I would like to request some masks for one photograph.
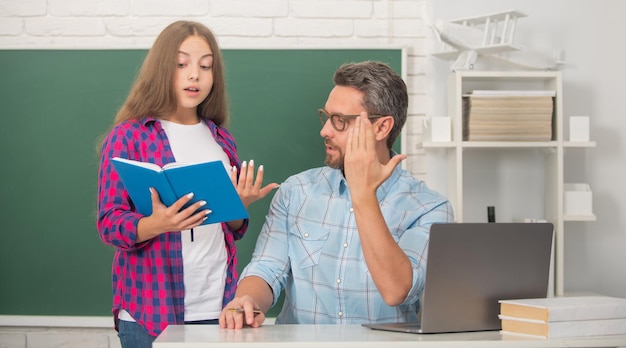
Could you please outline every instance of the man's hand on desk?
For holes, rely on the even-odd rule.
[[[245,326],[258,327],[265,321],[265,315],[255,304],[253,300],[250,296],[244,296],[239,298],[234,298],[222,311],[219,317],[219,324],[221,328],[236,329],[240,329]]]

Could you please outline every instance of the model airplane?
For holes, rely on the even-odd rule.
[[[562,62],[513,43],[518,18],[527,17],[524,13],[514,10],[492,14],[455,20],[450,22],[438,21],[432,28],[441,46],[441,51],[432,54],[437,58],[449,60],[455,59],[452,70],[472,70],[478,57],[487,57],[528,69],[543,70],[556,70]]]

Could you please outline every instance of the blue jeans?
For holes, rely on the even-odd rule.
[[[156,338],[148,333],[145,329],[135,322],[120,320],[118,324],[118,336],[120,340],[122,348],[152,348],[152,343]],[[194,324],[215,325],[220,324],[216,318],[212,320],[186,321],[185,324]]]
[[[155,339],[155,337],[149,334],[146,329],[141,326],[135,322],[119,320],[118,327],[118,336],[120,340],[122,348],[152,348],[152,343]]]

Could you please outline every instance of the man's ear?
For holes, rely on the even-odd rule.
[[[388,137],[394,125],[394,118],[391,116],[384,116],[377,121],[374,125],[374,130],[376,137],[376,141],[382,141]]]

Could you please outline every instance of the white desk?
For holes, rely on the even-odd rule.
[[[371,330],[357,325],[267,325],[260,328],[245,328],[241,330],[220,329],[218,325],[171,325],[153,342],[153,348],[182,347],[186,348],[205,347],[251,348],[258,347],[281,347],[298,348],[310,347],[319,348],[342,347],[360,348],[421,347],[457,347],[472,348],[495,347],[500,348],[543,347],[626,347],[626,335],[585,338],[553,339],[537,339],[510,335],[501,335],[498,331],[444,334],[430,334],[422,335]]]

